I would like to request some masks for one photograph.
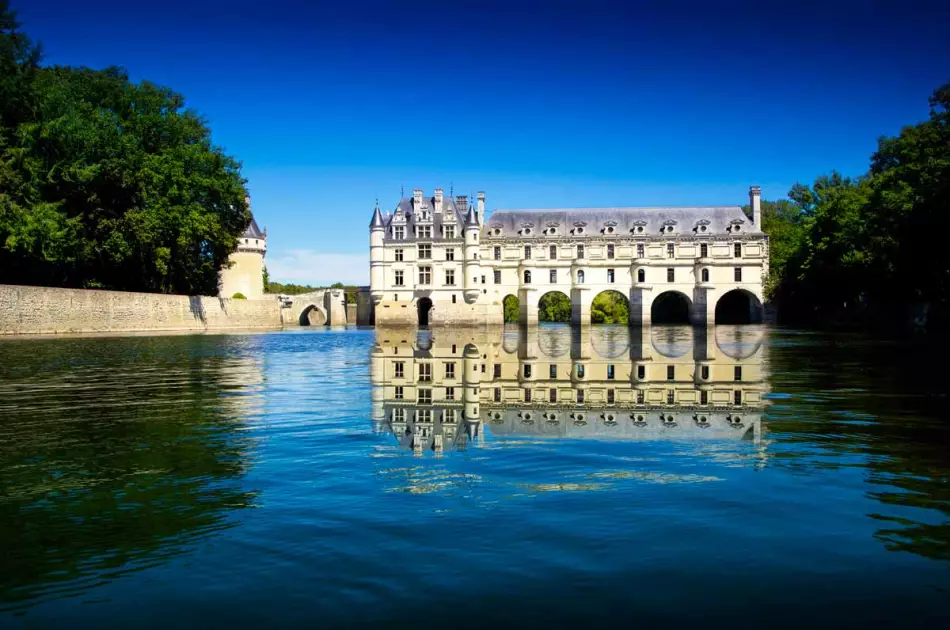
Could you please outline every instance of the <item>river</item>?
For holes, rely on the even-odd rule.
[[[913,625],[944,621],[950,598],[950,438],[946,350],[933,340],[897,340],[757,327],[572,328],[545,326],[479,331],[306,330],[253,334],[0,339],[0,623],[1,627],[344,627],[378,623],[398,627],[565,626],[579,623],[644,625],[729,624],[734,627]]]

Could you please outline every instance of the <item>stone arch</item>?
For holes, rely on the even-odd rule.
[[[750,324],[763,323],[763,306],[758,297],[750,291],[741,288],[728,291],[717,300],[715,311],[715,324]]]
[[[327,312],[321,307],[312,303],[307,305],[301,313],[299,320],[299,324],[302,326],[325,326],[328,322]]]
[[[433,306],[432,298],[425,297],[417,299],[418,323],[419,326],[428,326],[430,322],[431,311]]]
[[[651,305],[651,322],[655,324],[690,324],[693,320],[693,304],[688,296],[679,291],[671,290],[661,293],[654,298]]]
[[[521,308],[519,299],[516,295],[510,294],[505,296],[502,302],[503,314],[503,319],[504,323],[518,323],[521,319]]]
[[[538,298],[538,321],[550,323],[570,323],[572,311],[571,298],[563,292],[558,290],[546,291]]]
[[[612,289],[600,291],[593,299],[590,311],[592,324],[615,324],[628,325],[630,316],[630,301],[623,293]]]

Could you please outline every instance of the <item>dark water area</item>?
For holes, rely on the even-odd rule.
[[[746,627],[943,625],[950,602],[950,445],[947,348],[940,342],[750,327],[695,329],[544,326],[473,332],[315,330],[248,335],[194,335],[0,340],[0,628],[89,627],[435,627],[615,625],[679,626],[692,623]]]

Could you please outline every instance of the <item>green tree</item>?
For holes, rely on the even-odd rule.
[[[508,295],[503,299],[504,321],[506,323],[518,323],[520,320],[520,306],[518,298],[513,295]]]
[[[629,305],[627,299],[620,293],[616,291],[604,291],[596,296],[592,302],[591,311],[591,322],[595,324],[627,324],[629,320]]]
[[[132,84],[124,70],[38,66],[38,52],[20,32],[6,1],[0,7],[0,108],[0,282],[193,294],[216,294],[219,272],[251,219],[239,163],[211,143],[210,132],[198,114],[185,108],[184,98],[170,89],[145,82]]]
[[[539,302],[539,321],[544,322],[567,323],[571,322],[571,303],[569,298],[561,292],[553,291],[542,296]]]

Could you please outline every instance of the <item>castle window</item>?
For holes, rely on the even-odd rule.
[[[607,247],[607,258],[612,260],[615,256],[615,246],[612,244],[608,244]],[[611,230],[614,228],[608,228]]]
[[[608,364],[607,367],[607,379],[612,381],[615,377],[615,366],[612,364]]]
[[[557,377],[557,368],[556,364],[551,364],[549,367],[549,378],[554,379],[558,378]]]
[[[445,400],[446,400],[450,401],[455,400],[455,388],[453,387],[446,387],[445,392]]]
[[[455,225],[448,225],[444,227],[444,232],[445,238],[450,239],[455,239]]]
[[[526,378],[530,378],[532,374],[532,365],[530,364],[525,364],[523,369],[524,377]]]
[[[700,243],[700,257],[703,258],[707,258],[708,256],[708,246],[706,243],[702,243],[701,245]]]
[[[398,400],[402,400],[404,397],[404,390],[403,386],[396,386],[394,389],[394,399]]]
[[[249,240],[250,239],[245,238],[244,241],[245,246],[247,243],[248,245]]]
[[[579,284],[583,284],[585,280],[585,275],[583,270],[578,270],[577,275],[577,283]]]
[[[583,259],[585,256],[584,245],[577,245],[577,256],[575,256],[579,259]]]
[[[446,362],[445,365],[445,379],[455,379],[455,368],[456,364],[453,362]]]
[[[493,367],[493,378],[501,378],[501,364],[495,364]]]
[[[494,388],[494,402],[501,402],[502,398],[502,392],[501,388]]]
[[[614,227],[610,226],[608,226],[605,231],[608,234],[613,234],[614,232]]]
[[[737,258],[741,258],[742,256],[742,244],[740,243],[735,243],[734,246],[734,257]]]
[[[456,409],[449,409],[444,411],[444,423],[449,424],[456,424]]]
[[[404,362],[394,362],[394,378],[404,378]]]
[[[701,368],[701,379],[704,380],[708,380],[709,378],[709,366],[703,365]]]
[[[549,248],[549,257],[552,261],[557,259],[557,246],[552,244]]]
[[[453,304],[457,303],[457,299],[455,294],[452,294],[451,296],[451,300]]]
[[[524,279],[524,284],[530,284],[531,282],[531,274],[530,270],[525,270],[523,275]]]
[[[585,394],[584,390],[577,390],[577,402],[579,403],[583,403],[585,399]]]
[[[577,377],[580,378],[584,378],[585,374],[585,366],[582,364],[578,364],[577,367]]]
[[[397,226],[393,228],[393,235],[395,240],[403,240],[405,237],[405,230],[404,226]]]
[[[735,366],[734,369],[734,380],[737,381],[741,381],[742,379],[742,367],[740,366]]]
[[[701,271],[701,278],[702,282],[707,283],[709,282],[709,276],[710,278],[709,269],[704,267]]]
[[[640,364],[637,368],[637,378],[641,380],[645,379],[645,366],[641,365]]]
[[[524,392],[524,402],[529,403],[532,401],[532,397],[531,390],[525,387]]]
[[[525,246],[524,249],[524,258],[527,259],[531,259],[532,255],[531,246]]]
[[[675,248],[674,244],[668,242],[667,247],[667,257],[671,259],[675,257]]]
[[[523,232],[525,235],[530,235],[531,233],[531,228],[525,228],[524,227]]]
[[[674,404],[675,400],[675,394],[674,390],[668,390],[667,395],[667,404]]]
[[[549,393],[549,402],[554,403],[557,401],[557,392],[556,388],[550,388]]]
[[[549,280],[551,284],[556,284],[557,280],[557,271],[553,269],[549,271]]]
[[[430,363],[419,363],[419,382],[432,382],[432,372]]]
[[[432,238],[432,226],[426,225],[428,226],[417,226],[418,234],[418,238],[427,239]]]
[[[613,269],[607,269],[607,279],[608,283],[614,283],[615,279],[615,270]]]
[[[615,390],[610,388],[607,392],[607,403],[610,404],[614,404],[615,402]]]
[[[496,260],[501,260],[501,247],[497,246],[496,245],[493,249],[493,253],[495,261]]]
[[[395,260],[397,262],[402,262],[404,259],[404,251],[402,248],[398,248],[394,250]]]
[[[494,270],[493,273],[494,278],[494,282],[496,285],[501,283],[501,270]]]
[[[708,404],[708,392],[704,390],[700,390],[700,405],[704,405]]]
[[[734,281],[737,282],[741,282],[742,280],[742,268],[737,266],[734,270]]]
[[[420,388],[418,391],[418,404],[432,404],[432,390],[428,388]],[[431,422],[431,417],[430,412],[420,412],[420,422]]]
[[[638,282],[642,283],[645,282],[645,270],[641,268],[642,269],[638,269],[637,274],[637,278]]]
[[[675,380],[675,370],[674,366],[670,365],[671,366],[667,366],[667,380],[670,381]]]
[[[455,254],[454,256],[455,251],[454,248],[447,248],[446,251],[446,261],[454,261],[455,259]]]
[[[670,282],[674,282],[675,280],[675,275],[674,268],[668,268],[667,271],[667,281]]]
[[[481,282],[483,285],[486,284],[486,277],[487,276],[483,275],[481,277]]]
[[[445,284],[448,286],[455,286],[455,271],[452,269],[446,269],[445,272]]]
[[[734,393],[734,404],[737,405],[741,405],[742,401],[741,400],[741,390],[735,390]]]
[[[577,227],[576,229],[576,233],[579,234],[583,234],[584,230],[584,228],[582,227]]]
[[[405,423],[405,409],[401,408],[393,409],[393,421],[397,423]]]
[[[637,258],[644,258],[645,256],[645,248],[644,244],[640,243],[636,245],[636,254]]]
[[[395,286],[404,286],[404,272],[401,270],[397,270],[394,272],[395,278],[395,283],[394,281]]]
[[[645,398],[643,390],[637,390],[636,400],[637,404],[643,404]]]
[[[431,284],[431,267],[419,267],[419,284],[423,285],[427,285]]]
[[[432,259],[432,248],[431,244],[420,244],[418,247],[418,259]]]

